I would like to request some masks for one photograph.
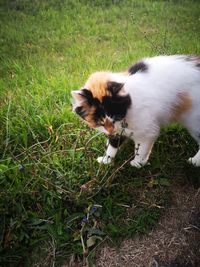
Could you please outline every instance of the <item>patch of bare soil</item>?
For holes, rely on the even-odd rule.
[[[173,185],[173,194],[172,205],[166,209],[158,224],[148,235],[140,237],[136,237],[130,240],[124,241],[118,249],[105,246],[98,251],[98,255],[96,259],[95,267],[177,267],[200,267],[200,188],[196,189],[191,186],[187,186]]]

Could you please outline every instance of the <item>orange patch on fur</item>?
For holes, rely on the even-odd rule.
[[[172,113],[171,120],[174,121],[178,121],[183,114],[191,109],[192,105],[192,100],[188,92],[181,92],[183,93],[178,93],[177,97],[177,101],[175,105],[174,105],[172,109]]]
[[[107,89],[107,83],[109,82],[110,78],[110,73],[108,72],[96,72],[91,75],[87,81],[84,87],[85,88],[91,91],[94,97],[98,98],[101,101],[103,97],[107,95],[111,95],[111,94]]]
[[[109,132],[107,133],[112,134],[114,129],[114,125],[109,119],[105,119],[104,126],[104,128]]]
[[[85,120],[91,128],[93,128],[97,127],[97,126],[93,118],[93,115],[95,111],[96,110],[94,106],[90,107],[87,105],[86,104],[84,108],[88,111],[86,118],[85,116]]]

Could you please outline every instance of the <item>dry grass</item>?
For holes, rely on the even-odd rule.
[[[164,213],[157,227],[151,231],[148,235],[124,241],[118,249],[105,246],[100,250],[96,259],[96,266],[99,267],[110,266],[115,267],[119,266],[128,267],[134,266],[135,267],[179,267],[194,267],[200,266],[200,220],[199,215],[200,191],[190,186],[182,186],[175,184],[173,190],[173,205],[168,208]]]

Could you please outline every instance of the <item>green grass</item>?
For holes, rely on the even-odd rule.
[[[138,171],[125,163],[133,153],[132,143],[127,142],[111,167],[99,166],[94,159],[105,151],[105,136],[93,137],[95,133],[79,121],[71,111],[70,98],[70,90],[79,88],[84,82],[89,74],[97,70],[123,70],[142,57],[163,54],[200,54],[200,18],[199,13],[200,5],[198,1],[175,1],[119,0],[96,1],[88,0],[76,1],[68,0],[56,1],[1,0],[0,5],[0,121],[0,242],[0,266],[18,266],[22,264],[29,266],[39,262],[43,266],[57,266],[74,254],[78,257],[84,256],[88,263],[92,261],[96,245],[105,241],[117,243],[122,239],[146,232],[155,225],[165,206],[170,204],[170,185],[173,179],[179,178],[182,182],[189,181],[198,181],[199,170],[187,165],[185,160],[198,149],[195,144],[184,130],[175,126],[163,131],[155,146],[150,160],[151,165]]]

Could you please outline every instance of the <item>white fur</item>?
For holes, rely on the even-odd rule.
[[[185,126],[200,146],[200,68],[196,66],[197,62],[188,60],[185,60],[184,56],[160,56],[142,60],[148,67],[147,71],[141,72],[140,71],[133,75],[127,76],[120,74],[112,74],[115,81],[125,83],[123,90],[131,96],[132,104],[125,119],[128,125],[127,129],[124,129],[123,134],[133,139],[138,150],[133,161],[131,161],[131,166],[141,167],[147,163],[153,144],[159,134],[160,128],[162,126],[170,123],[170,121],[173,105],[175,105],[177,100],[177,95],[181,93],[187,92],[192,100],[192,106],[191,110],[180,117],[178,122]],[[195,156],[188,161],[196,166],[200,166],[200,149]],[[115,122],[115,132],[119,133],[123,130],[121,126],[121,122]],[[112,154],[110,146],[109,146],[105,156],[108,156],[115,157],[116,151]],[[104,160],[100,161],[104,163]]]
[[[103,164],[109,164],[113,161],[112,160],[109,156],[108,158],[105,154],[105,156],[99,157],[97,159],[98,163]]]
[[[97,160],[99,163],[107,164],[111,163],[112,159],[113,158],[114,158],[117,152],[117,149],[113,147],[109,144],[106,152],[106,155],[102,157],[98,157]]]

